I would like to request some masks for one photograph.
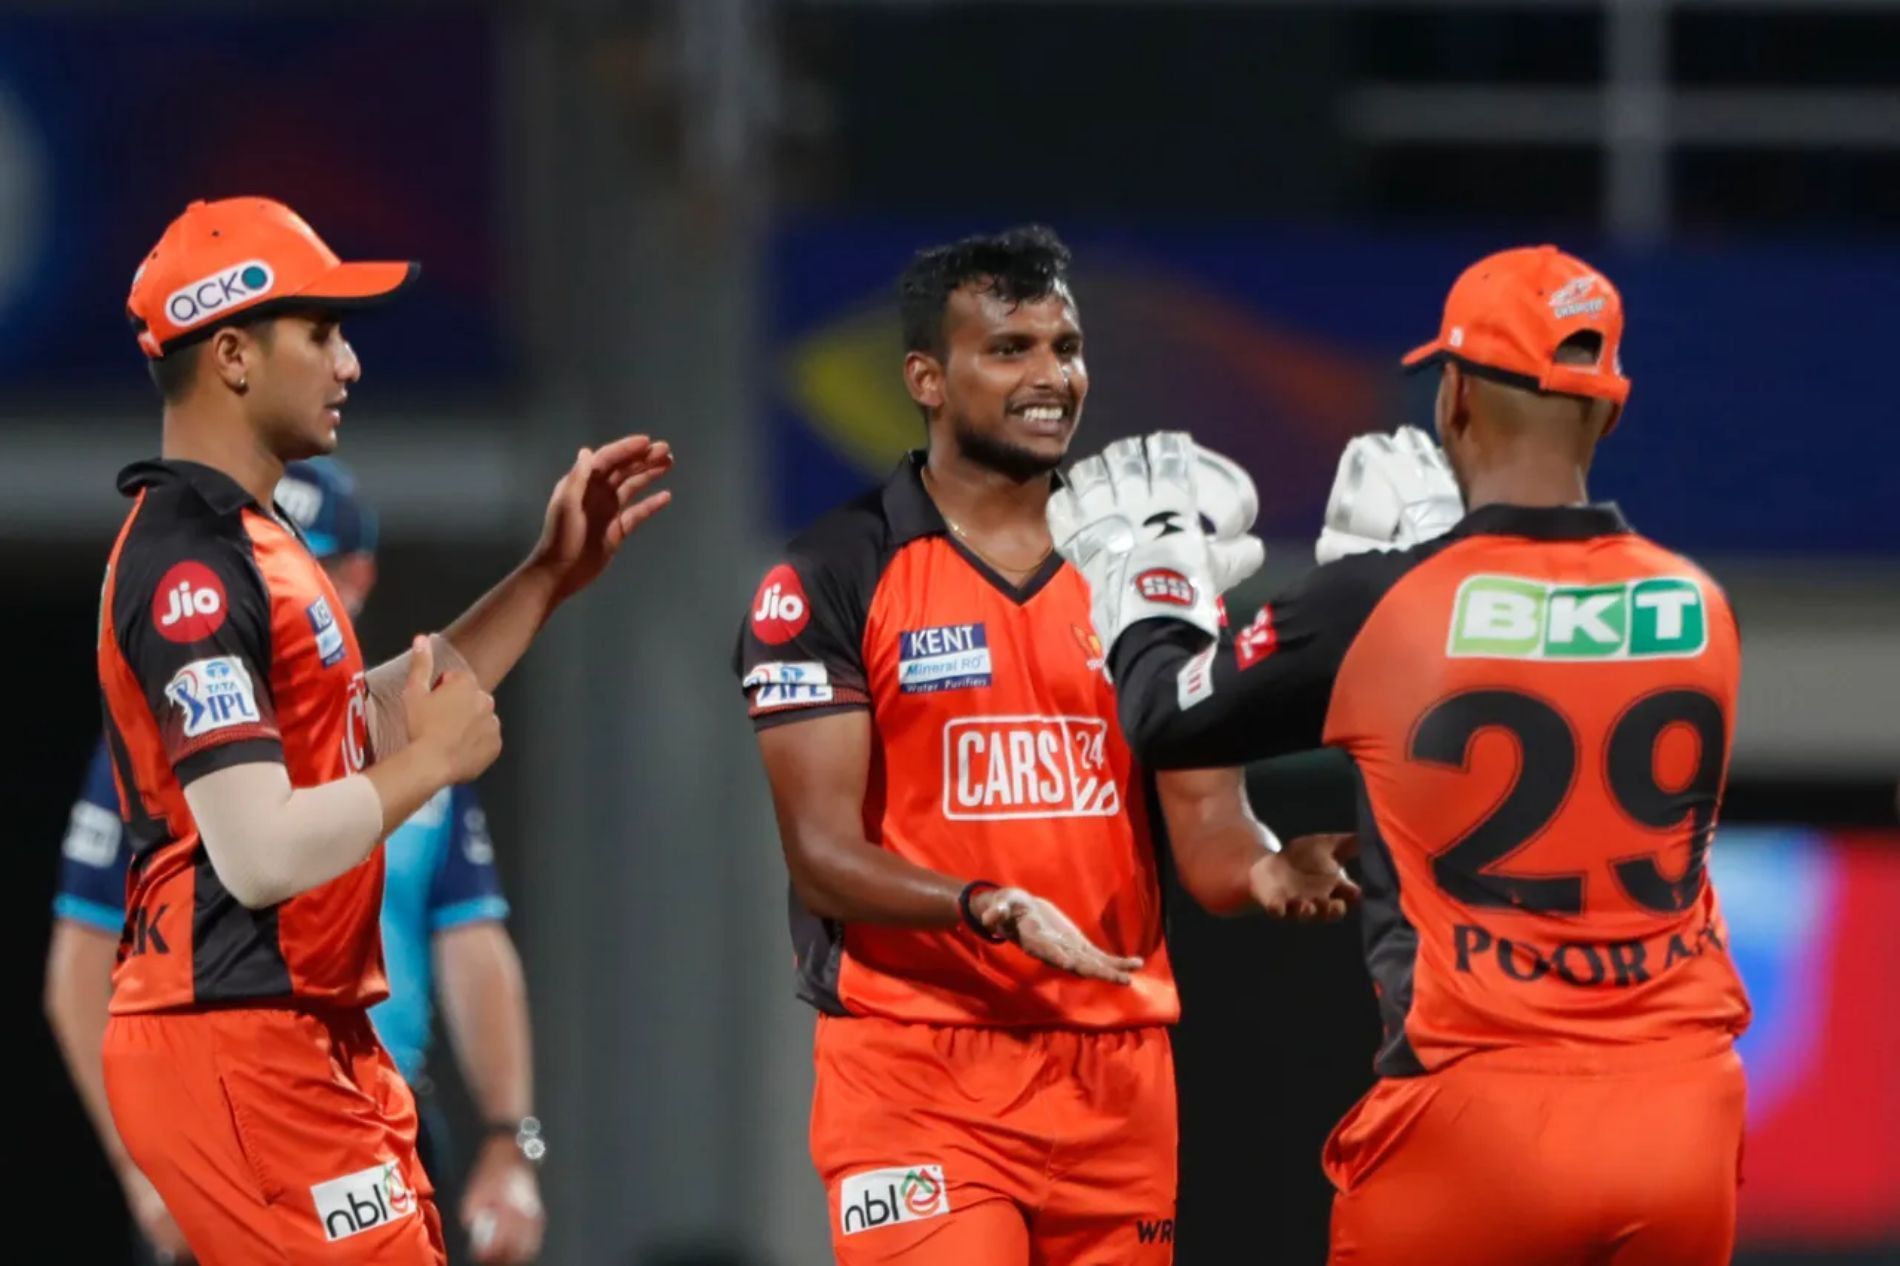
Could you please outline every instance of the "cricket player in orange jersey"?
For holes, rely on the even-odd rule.
[[[1337,1189],[1331,1259],[1335,1266],[1712,1266],[1729,1261],[1743,1125],[1743,1073],[1731,1044],[1750,1016],[1705,865],[1728,765],[1739,672],[1738,630],[1723,591],[1693,563],[1634,533],[1614,506],[1589,502],[1585,480],[1597,442],[1617,423],[1630,387],[1620,368],[1623,304],[1612,283],[1583,262],[1548,246],[1498,253],[1467,269],[1450,292],[1439,336],[1405,361],[1440,372],[1435,411],[1443,456],[1421,434],[1358,439],[1341,464],[1317,569],[1229,640],[1204,621],[1155,617],[1142,592],[1164,583],[1190,598],[1217,586],[1174,435],[1127,442],[1079,465],[1049,508],[1057,543],[1087,574],[1120,697],[1122,727],[1137,756],[1164,768],[1234,763],[1323,744],[1344,749],[1357,765],[1366,954],[1385,1023],[1376,1086],[1333,1132],[1324,1164]],[[1189,525],[1162,536],[1152,523]]]
[[[272,502],[287,462],[330,452],[360,363],[340,328],[340,314],[394,295],[416,272],[406,263],[343,263],[294,212],[265,198],[195,202],[169,226],[134,276],[128,306],[164,401],[162,457],[128,467],[119,485],[134,501],[106,567],[97,650],[113,776],[131,849],[126,912],[103,1055],[107,1100],[128,1153],[170,1209],[197,1259],[208,1266],[267,1263],[442,1263],[443,1237],[428,1178],[417,1161],[415,1102],[366,1015],[388,993],[377,926],[385,874],[381,840],[445,787],[475,778],[501,750],[491,692],[559,603],[597,577],[630,532],[664,505],[667,494],[640,495],[672,462],[667,446],[636,435],[579,455],[552,493],[541,538],[527,560],[440,635],[417,638],[407,654],[366,672],[347,609],[291,517]]]
[[[1293,842],[1284,853],[1249,812],[1237,769],[1185,772],[1152,783],[1121,739],[1081,576],[1054,554],[1043,512],[1089,391],[1082,331],[1061,242],[1033,227],[920,252],[900,283],[907,389],[927,420],[928,448],[905,458],[883,485],[818,520],[758,584],[735,663],[756,725],[791,876],[799,994],[819,1011],[811,1148],[827,1192],[837,1261],[942,1266],[1170,1262],[1174,1243],[1176,1112],[1169,1032],[1180,1011],[1162,930],[1163,808],[1183,885],[1209,907],[1337,916],[1353,891],[1333,856],[1336,836]],[[1208,463],[1199,473],[1235,532],[1252,519],[1252,484],[1228,463]],[[1255,543],[1237,540],[1221,560],[1229,582],[1259,564]]]

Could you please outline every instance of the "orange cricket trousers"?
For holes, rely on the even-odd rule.
[[[911,1266],[1168,1266],[1173,1256],[1176,1179],[1177,1118],[1170,1036],[1162,1026],[1110,1031],[991,1029],[910,1024],[869,1017],[819,1017],[816,1041],[817,1079],[811,1129],[812,1155],[827,1192],[835,1259],[843,1266],[895,1263]]]
[[[1726,1035],[1612,1048],[1522,1049],[1475,1054],[1424,1076],[1382,1080],[1348,1113],[1327,1142],[1323,1165],[1336,1190],[1330,1266],[1726,1266],[1731,1257],[1744,1123],[1744,1078],[1740,1062]]]
[[[113,1015],[104,1042],[104,1076],[114,1119],[131,1157],[156,1188],[203,1266],[312,1263],[330,1266],[439,1266],[447,1260],[431,1184],[415,1153],[417,1118],[412,1095],[360,1009],[257,1007]]]

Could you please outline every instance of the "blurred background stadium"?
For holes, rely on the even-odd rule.
[[[519,4],[51,1],[0,6],[0,529],[9,757],[0,765],[16,878],[5,950],[24,1059],[14,1207],[61,1236],[56,1261],[118,1262],[123,1212],[38,1013],[57,842],[99,721],[90,653],[101,565],[121,510],[112,473],[157,446],[157,408],[121,311],[135,259],[191,197],[265,193],[297,206],[346,257],[420,256],[426,272],[409,301],[350,324],[366,368],[341,449],[384,518],[383,584],[363,629],[373,659],[458,610],[529,543],[549,481],[578,444],[637,427],[676,442],[678,501],[607,584],[564,613],[501,696],[510,747],[484,784],[533,993],[552,1264],[823,1262],[823,1199],[805,1157],[810,1019],[791,996],[782,866],[752,739],[727,667],[732,633],[776,541],[885,470],[921,433],[900,389],[890,284],[912,246],[1033,217],[1071,240],[1096,389],[1083,443],[1161,426],[1190,428],[1260,477],[1273,583],[1305,568],[1336,453],[1351,433],[1426,418],[1427,400],[1391,371],[1398,353],[1431,334],[1444,289],[1466,261],[1501,246],[1554,239],[1607,270],[1628,297],[1634,401],[1593,482],[1644,530],[1695,555],[1729,587],[1743,623],[1746,666],[1732,790],[1713,865],[1756,1007],[1741,1262],[1892,1262],[1900,1248],[1900,833],[1900,415],[1892,379],[1900,269],[1900,2],[1864,0],[1413,3],[550,0]],[[1318,1145],[1367,1082],[1376,1022],[1352,927],[1313,931],[1214,921],[1177,906],[1173,931],[1188,1017],[1177,1038],[1184,1135],[1179,1261],[1319,1263],[1328,1212]],[[1257,770],[1258,806],[1284,832],[1348,820],[1341,770],[1317,756]]]

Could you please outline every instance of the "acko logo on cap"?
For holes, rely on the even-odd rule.
[[[269,264],[262,260],[250,260],[221,270],[180,287],[166,298],[165,314],[177,327],[188,328],[220,315],[224,310],[240,305],[269,292],[274,287],[275,275]]]

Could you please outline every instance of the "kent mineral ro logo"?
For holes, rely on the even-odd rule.
[[[1498,575],[1478,575],[1467,578],[1460,587],[1454,607],[1447,652],[1449,656],[1543,660],[1608,660],[1689,657],[1700,655],[1707,646],[1707,611],[1700,584],[1685,577],[1661,577],[1583,585],[1563,585],[1542,580]]]

